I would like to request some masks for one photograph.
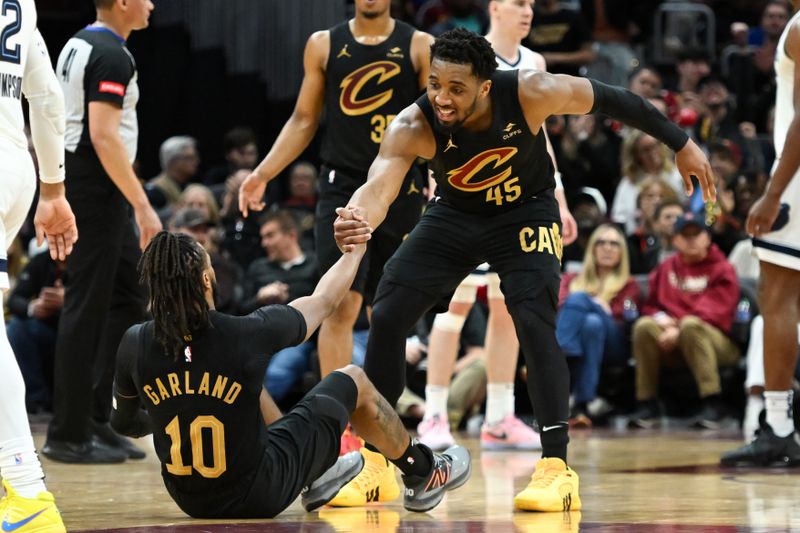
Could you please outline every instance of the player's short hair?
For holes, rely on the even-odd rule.
[[[109,9],[113,7],[113,6],[116,2],[116,0],[94,0],[94,4],[97,9]]]
[[[438,59],[452,63],[467,65],[471,65],[473,74],[481,80],[488,80],[496,70],[497,64],[495,53],[491,45],[484,37],[463,28],[457,28],[441,34],[431,46],[431,60]]]

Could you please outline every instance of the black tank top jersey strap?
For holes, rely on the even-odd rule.
[[[412,26],[395,20],[395,29],[385,41],[376,45],[365,45],[356,41],[347,21],[330,29],[330,50],[326,70],[325,100],[326,118],[321,154],[323,162],[328,166],[350,174],[361,175],[365,181],[367,172],[378,151],[379,145],[389,124],[399,112],[412,103],[420,92],[418,76],[411,61],[411,41],[415,30]]]
[[[492,86],[490,91],[492,120],[490,127],[482,131],[469,131],[462,128],[450,133],[444,133],[438,127],[433,108],[426,94],[419,98],[417,103],[432,128],[436,142],[436,154],[429,164],[436,180],[439,200],[460,210],[473,213],[496,213],[522,203],[555,186],[552,161],[546,150],[546,140],[542,128],[535,136],[528,126],[518,97],[518,70],[496,72],[492,77]]]

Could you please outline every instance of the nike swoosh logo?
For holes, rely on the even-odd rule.
[[[7,532],[11,532],[16,530],[22,527],[28,523],[47,510],[47,507],[43,509],[24,519],[14,523],[11,523],[4,519],[2,523],[2,531]]]
[[[542,427],[542,431],[544,432],[559,428],[568,425],[567,421],[559,424],[551,426],[544,426]]]

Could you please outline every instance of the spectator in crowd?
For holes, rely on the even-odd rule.
[[[189,234],[204,248],[209,255],[212,266],[216,272],[215,308],[225,313],[234,313],[238,311],[242,290],[240,285],[242,277],[242,270],[225,250],[220,250],[213,233],[214,227],[206,212],[194,207],[184,207],[177,210],[169,222],[169,231]]]
[[[678,194],[684,196],[682,180],[674,165],[668,147],[652,137],[636,130],[628,136],[623,143],[622,152],[622,171],[623,177],[620,181],[615,194],[611,212],[611,221],[624,225],[626,234],[632,234],[639,222],[637,214],[637,203],[642,182],[649,177],[657,177],[665,182]]]
[[[158,210],[162,211],[166,209],[171,210],[178,201],[184,188],[194,178],[197,173],[200,161],[196,140],[189,136],[175,136],[167,139],[160,145],[159,158],[162,171],[159,175],[149,180],[145,187],[150,203]]]
[[[587,75],[618,86],[625,86],[630,72],[638,65],[639,60],[632,46],[642,29],[643,18],[639,16],[652,2],[643,0],[633,3],[622,0],[581,0],[581,9],[591,29],[597,55],[597,59],[589,66]],[[645,17],[649,20],[652,16],[651,12]]]
[[[684,215],[684,205],[676,199],[663,201],[658,204],[653,213],[649,228],[641,227],[628,237],[628,249],[630,257],[630,268],[632,274],[648,274],[666,259],[674,254],[674,248],[672,244],[673,230],[676,220]]]
[[[281,203],[281,208],[290,211],[298,221],[301,247],[305,250],[314,250],[314,222],[317,200],[317,182],[318,176],[317,169],[310,163],[302,161],[291,166],[289,173],[289,191],[288,198]]]
[[[282,210],[265,214],[260,231],[261,241],[266,256],[255,260],[247,270],[244,283],[244,291],[241,311],[246,314],[268,304],[284,304],[295,299],[312,294],[319,277],[317,260],[313,254],[303,252],[299,245],[297,224],[294,218],[289,212]],[[287,395],[309,367],[309,360],[314,349],[314,342],[307,341],[299,345],[286,348],[276,353],[270,361],[265,378],[265,388],[278,403]]]
[[[747,121],[753,122],[759,131],[765,131],[764,119],[769,108],[774,101],[775,85],[774,60],[778,41],[792,13],[792,9],[788,2],[783,0],[769,0],[762,11],[760,25],[749,29],[746,23],[735,23],[731,25],[732,43],[722,53],[722,71],[736,96],[736,113],[738,122]]]
[[[589,238],[600,225],[607,221],[607,203],[599,190],[589,187],[584,187],[570,200],[570,209],[576,221],[578,232],[578,237],[573,243],[564,247],[562,258],[562,265],[567,272],[582,269],[582,262],[586,252]]]
[[[25,382],[26,398],[26,406],[29,413],[35,413],[52,410],[53,365],[58,322],[64,302],[64,288],[63,284],[66,265],[65,261],[53,260],[47,252],[40,252],[33,256],[22,271],[17,282],[8,297],[8,308],[11,318],[6,327],[9,342],[16,357]]]
[[[584,187],[591,187],[599,189],[608,204],[612,201],[620,173],[620,148],[622,144],[621,138],[594,115],[564,117],[566,126],[556,131],[551,137],[557,156],[558,166],[563,176],[565,190],[577,191]],[[548,122],[548,127],[557,124],[560,119]]]
[[[593,43],[591,33],[585,20],[580,12],[564,8],[559,0],[541,0],[535,4],[534,22],[526,44],[532,49],[544,55],[549,72],[578,76],[580,67],[594,61],[596,54],[592,47]]]
[[[729,255],[736,243],[746,238],[744,227],[746,211],[743,218],[737,217],[736,212],[734,185],[737,179],[739,168],[737,158],[731,143],[714,143],[709,149],[709,159],[715,179],[717,190],[717,201],[705,205],[705,211],[711,224],[712,241],[718,246],[725,255]]]
[[[650,66],[644,65],[633,70],[628,79],[628,89],[633,93],[648,99],[655,98],[659,96],[661,92],[663,83],[661,76],[656,69]]]
[[[730,332],[739,297],[739,283],[733,268],[710,238],[709,229],[702,216],[689,212],[676,221],[674,243],[677,253],[659,265],[650,277],[648,295],[643,310],[643,317],[636,321],[633,330],[633,354],[636,361],[636,396],[639,406],[632,419],[633,426],[651,428],[659,423],[660,413],[657,397],[659,390],[659,374],[662,366],[675,367],[688,366],[696,382],[703,409],[696,423],[699,427],[718,428],[725,415],[719,398],[721,390],[718,366],[734,365],[739,357],[739,349],[728,336]]]
[[[570,418],[570,424],[577,427],[591,427],[592,423],[588,413],[588,404],[597,398],[598,385],[602,366],[610,364],[624,366],[628,359],[629,345],[624,322],[633,318],[624,314],[638,311],[641,296],[639,286],[630,275],[627,248],[624,236],[617,226],[605,224],[597,228],[590,237],[581,272],[565,274],[562,278],[559,300],[560,308],[556,328],[556,336],[559,344],[569,358],[573,382],[574,405]]]
[[[258,148],[255,134],[250,128],[238,127],[228,131],[223,138],[223,145],[226,163],[222,165],[213,167],[207,171],[202,182],[217,192],[225,191],[223,185],[237,170],[252,170],[258,162]]]
[[[711,60],[707,52],[701,48],[687,47],[678,54],[677,61],[675,66],[677,77],[674,83],[670,88],[678,93],[682,106],[690,106],[698,104],[698,87],[700,80],[711,74]]]
[[[188,185],[181,194],[176,205],[176,210],[187,207],[197,209],[203,212],[211,226],[218,227],[221,222],[219,205],[210,189],[204,185],[194,183]]]
[[[731,97],[726,82],[718,76],[711,75],[702,79],[698,84],[700,113],[698,120],[694,127],[694,136],[699,143],[709,146],[714,143],[728,141],[734,143],[741,154],[746,146],[745,141],[740,132],[740,127],[736,122],[730,109]]]

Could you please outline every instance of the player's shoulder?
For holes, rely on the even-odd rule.
[[[317,31],[311,34],[307,40],[306,47],[306,52],[307,58],[309,57],[313,58],[320,63],[321,66],[326,63],[330,52],[331,40],[331,29],[326,29]]]
[[[419,30],[414,30],[412,37],[412,45],[425,45],[429,46],[434,43],[435,39],[432,35],[426,32]]]

